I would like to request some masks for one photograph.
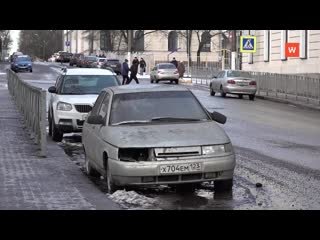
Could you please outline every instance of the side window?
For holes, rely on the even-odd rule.
[[[91,112],[92,117],[94,115],[98,115],[98,114],[100,107],[101,104],[106,94],[106,92],[102,91],[104,92],[101,92],[96,101]]]
[[[99,110],[99,115],[102,116],[103,119],[105,119],[107,115],[108,111],[109,104],[110,100],[110,95],[107,93],[104,99],[102,104],[101,105],[100,112]]]
[[[56,80],[55,87],[57,88],[61,75],[59,75]]]
[[[60,89],[63,81],[63,77],[64,76],[60,75],[57,80],[56,83],[56,87],[58,94],[60,91]]]

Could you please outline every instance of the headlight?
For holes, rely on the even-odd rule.
[[[231,152],[233,151],[233,148],[231,143],[227,143],[229,144],[218,145],[204,146],[202,148],[202,154],[205,155],[216,155],[224,153]]]
[[[72,105],[68,103],[62,102],[58,102],[57,106],[57,110],[66,111],[71,111],[72,109]]]

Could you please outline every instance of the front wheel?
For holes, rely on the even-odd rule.
[[[215,192],[227,192],[232,190],[233,184],[233,177],[232,179],[222,180],[218,180],[214,181],[214,188]]]
[[[221,84],[220,91],[221,95],[224,99],[226,96],[226,94],[223,90],[223,88]]]
[[[254,101],[255,97],[254,93],[253,95],[252,93],[250,96],[249,94],[249,99],[252,101]]]
[[[210,94],[211,96],[215,96],[215,93],[212,87],[210,87]]]
[[[61,142],[63,138],[63,132],[62,134],[56,126],[54,122],[54,118],[53,115],[51,120],[52,128],[52,139],[57,142]]]
[[[30,68],[30,72],[33,72],[32,68],[31,70]]]
[[[175,84],[179,84],[179,80],[175,80]]]

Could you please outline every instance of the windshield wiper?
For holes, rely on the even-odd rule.
[[[204,121],[208,119],[202,119],[186,118],[170,117],[155,117],[150,121]]]
[[[112,124],[113,125],[123,125],[128,124],[143,123],[148,123],[151,121],[149,120],[132,120],[128,121],[124,121]]]

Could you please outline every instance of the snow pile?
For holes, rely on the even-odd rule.
[[[118,190],[112,194],[108,194],[109,198],[123,206],[123,207],[132,209],[133,208],[131,207],[144,209],[149,208],[154,208],[157,202],[155,199],[144,196],[139,194],[134,191],[132,191]]]

